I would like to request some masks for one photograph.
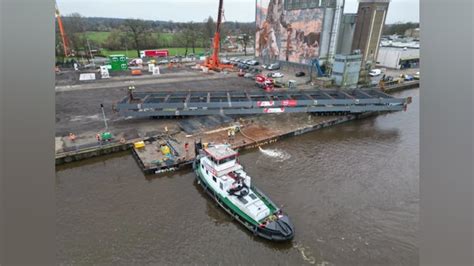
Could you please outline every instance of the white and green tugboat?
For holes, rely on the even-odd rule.
[[[244,170],[238,161],[238,153],[230,148],[228,145],[213,145],[203,148],[201,143],[196,143],[196,148],[197,154],[193,166],[198,182],[211,197],[228,213],[248,229],[254,234],[266,239],[274,241],[284,241],[291,240],[294,236],[295,229],[286,214],[264,194],[258,189],[251,184],[251,178]]]

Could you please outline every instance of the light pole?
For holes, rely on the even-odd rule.
[[[101,106],[102,114],[103,114],[103,118],[105,126],[105,131],[108,131],[108,125],[106,119],[104,108],[103,104],[99,105]]]
[[[87,43],[89,51],[90,56],[92,63],[92,64],[95,69],[95,64],[93,56],[91,50],[90,46],[89,39],[87,39]]]

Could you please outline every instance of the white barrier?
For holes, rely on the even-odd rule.
[[[94,80],[96,79],[95,74],[96,73],[82,73],[84,74],[80,74],[79,80],[81,81]]]

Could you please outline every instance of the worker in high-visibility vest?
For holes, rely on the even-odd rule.
[[[189,151],[189,144],[187,141],[184,146],[186,155],[186,159],[188,157]]]
[[[231,129],[231,140],[233,141],[235,137],[235,133],[236,129],[234,127],[232,128]]]
[[[73,142],[76,140],[76,135],[72,133],[69,133],[69,140]]]
[[[382,78],[379,82],[379,86],[382,91],[386,90],[385,89],[385,83],[383,79]]]

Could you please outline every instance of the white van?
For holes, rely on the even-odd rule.
[[[370,76],[374,77],[380,75],[382,73],[381,69],[372,69],[369,73]]]

